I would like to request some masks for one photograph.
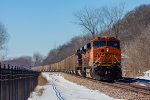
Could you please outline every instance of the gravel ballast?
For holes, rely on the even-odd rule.
[[[83,79],[85,78],[76,77],[76,76],[64,73],[57,73],[60,74],[66,79],[77,84],[82,85],[90,89],[94,90],[98,90],[103,93],[117,99],[121,99],[134,100],[150,100],[150,95],[146,95],[146,94],[139,93],[125,89],[122,89],[118,87],[115,87],[107,85],[100,83],[95,82],[91,80],[85,79],[87,78]]]

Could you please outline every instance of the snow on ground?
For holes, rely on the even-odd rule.
[[[137,78],[143,79],[150,80],[150,70],[149,70],[145,72],[144,71],[144,76],[141,76]]]
[[[76,84],[64,79],[63,77],[57,74],[43,73],[42,73],[49,81],[47,85],[40,87],[38,85],[37,89],[42,90],[43,87],[43,92],[39,93],[40,92],[33,92],[28,100],[114,100],[114,98],[108,96],[100,92],[95,90],[91,90],[83,86],[79,85]]]
[[[150,88],[150,70],[149,70],[145,72],[144,71],[144,76],[137,77],[137,78],[146,80],[147,81],[139,84],[142,86],[149,86]]]

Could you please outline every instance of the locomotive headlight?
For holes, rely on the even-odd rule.
[[[109,49],[107,47],[106,50],[107,54],[109,51]]]

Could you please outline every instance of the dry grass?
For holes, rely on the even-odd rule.
[[[46,78],[47,77],[44,77],[41,73],[38,78],[38,85],[41,86],[46,85],[48,82]]]
[[[39,86],[39,87],[36,88],[35,91],[39,97],[40,96],[43,94],[44,88]]]
[[[44,87],[42,87],[48,83],[48,82],[46,78],[47,77],[44,77],[41,73],[38,78],[38,84],[36,88],[34,90],[35,94],[36,92],[38,96],[41,96],[42,95],[44,91]],[[32,93],[31,91],[30,96],[32,98],[31,92]]]

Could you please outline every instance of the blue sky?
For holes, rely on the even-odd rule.
[[[82,34],[81,28],[75,24],[73,23],[77,20],[75,20],[74,13],[85,8],[85,7],[92,8],[99,8],[103,6],[117,6],[123,2],[125,2],[125,10],[126,12],[133,9],[138,6],[142,4],[150,4],[150,0],[0,0],[0,20],[5,26],[9,35],[9,40],[7,44],[8,50],[8,58],[23,56],[27,55],[28,56],[32,56],[34,52],[35,53],[40,53],[44,55],[47,55],[50,50],[51,49],[69,41],[72,37]]]

